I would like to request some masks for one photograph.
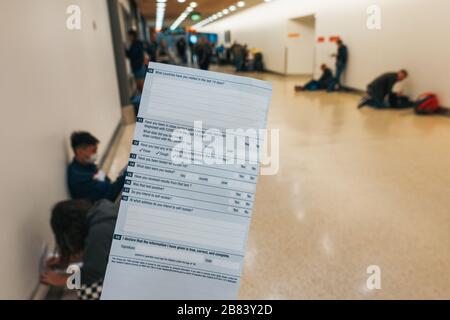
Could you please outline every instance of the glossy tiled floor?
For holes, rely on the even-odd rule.
[[[355,110],[359,96],[342,93],[294,93],[293,86],[307,79],[264,74],[256,76],[272,82],[274,91],[269,120],[270,127],[280,129],[281,146],[279,174],[260,178],[240,291],[241,299],[375,299],[450,298],[450,118],[433,117],[423,118],[414,116],[411,111],[378,111],[369,109]],[[133,129],[132,125],[125,129],[112,170],[113,174],[121,169],[127,160]],[[369,291],[366,286],[367,268],[370,264],[381,267],[381,290]]]

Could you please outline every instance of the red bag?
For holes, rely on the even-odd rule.
[[[440,107],[438,98],[436,94],[430,93],[425,93],[421,95],[420,95],[416,103],[415,113],[423,115],[434,114],[440,111],[441,107]]]

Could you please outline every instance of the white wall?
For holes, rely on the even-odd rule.
[[[14,298],[25,299],[29,297],[38,280],[38,262],[43,243],[53,241],[49,224],[50,210],[55,203],[68,197],[65,179],[66,161],[65,140],[73,130],[80,129],[89,130],[103,142],[101,152],[110,139],[120,119],[120,108],[106,0],[16,0],[0,2],[0,38],[2,42],[0,53],[0,104],[1,108],[0,127],[0,139],[2,154],[0,162],[2,182],[0,186],[1,211],[0,236],[0,298]],[[66,8],[71,4],[80,4],[82,12],[82,28],[79,32],[66,30]],[[94,31],[93,20],[97,27]]]
[[[450,54],[450,43],[447,39],[450,28],[450,1],[446,0],[275,0],[270,3],[265,3],[230,16],[204,28],[206,31],[217,32],[223,37],[223,31],[232,30],[232,39],[246,43],[251,47],[263,48],[267,67],[272,71],[283,72],[284,62],[284,50],[286,43],[286,20],[311,14],[316,14],[316,35],[328,37],[335,35],[341,36],[348,45],[350,52],[350,59],[348,71],[346,75],[346,84],[359,89],[365,89],[367,83],[382,72],[406,68],[410,71],[411,77],[407,84],[407,93],[415,95],[425,91],[436,91],[445,105],[450,106],[450,91],[448,87],[450,68],[448,61]],[[380,5],[382,12],[382,30],[369,30],[366,26],[367,15],[366,10],[372,4]],[[317,44],[316,57],[316,68],[323,62],[333,63],[329,56],[335,49],[335,45],[328,42],[324,44]]]

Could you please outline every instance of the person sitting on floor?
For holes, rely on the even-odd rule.
[[[312,80],[303,86],[296,86],[295,89],[297,91],[308,91],[323,90],[328,89],[330,85],[333,81],[333,74],[331,70],[326,64],[322,64],[321,66],[322,74],[319,80]]]
[[[86,200],[70,200],[58,203],[52,210],[51,219],[51,227],[54,234],[59,256],[48,260],[46,265],[49,269],[42,274],[40,278],[41,283],[58,287],[62,287],[66,285],[69,275],[52,270],[55,267],[66,267],[77,260],[82,262],[79,275],[80,285],[77,292],[79,298],[85,300],[98,300],[100,297],[114,231],[118,213],[118,206],[107,200],[102,200],[94,204]]]
[[[389,98],[396,94],[393,93],[393,88],[396,83],[402,81],[408,77],[408,72],[405,70],[401,70],[397,72],[386,73],[378,77],[368,85],[367,90],[367,95],[359,102],[358,108],[361,108],[365,106],[370,106],[376,108],[391,108],[391,103],[389,102]]]
[[[122,190],[125,180],[125,171],[113,183],[106,175],[95,163],[96,159],[97,148],[99,140],[87,132],[74,132],[71,136],[71,145],[75,155],[73,160],[68,168],[68,181],[69,191],[73,199],[87,199],[93,202],[102,199],[107,199],[114,202]]]

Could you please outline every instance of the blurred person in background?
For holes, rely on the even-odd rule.
[[[401,70],[397,72],[390,72],[383,74],[375,79],[368,85],[367,90],[367,95],[359,102],[358,108],[361,108],[365,106],[370,106],[376,108],[389,108],[392,106],[388,99],[393,95],[398,95],[393,93],[394,85],[398,82],[405,80],[408,76],[408,72],[405,70]]]
[[[347,67],[348,59],[348,49],[347,47],[341,39],[338,39],[336,43],[338,48],[337,53],[332,55],[332,56],[336,58],[336,69],[335,82],[336,80],[335,86],[336,87],[332,89],[342,90],[342,76],[345,71]]]
[[[183,37],[181,37],[176,43],[176,45],[178,56],[183,64],[186,64],[187,62],[187,53],[186,55],[187,46],[186,39]]]
[[[243,65],[243,60],[244,58],[242,52],[243,54],[243,49],[242,45],[241,45],[235,41],[231,47],[230,49],[235,66],[235,71],[237,72],[242,71]]]
[[[246,44],[241,47],[241,55],[242,59],[241,70],[243,71],[247,71],[247,65],[249,52],[247,44]]]
[[[212,50],[212,49],[206,37],[201,37],[197,46],[196,51],[198,64],[200,69],[203,70],[208,70],[211,62]]]
[[[53,270],[57,268],[66,267],[72,263],[82,263],[80,270],[80,287],[77,293],[79,298],[85,300],[96,300],[100,298],[116,221],[118,213],[118,206],[107,200],[102,200],[94,204],[84,200],[71,200],[58,203],[53,209],[50,222],[57,246],[58,256],[52,258],[47,261],[47,269],[40,277],[41,283],[58,287],[66,286],[69,275]]]
[[[322,74],[320,78],[317,80],[312,80],[303,86],[296,86],[295,89],[297,91],[312,91],[328,89],[331,83],[332,85],[333,81],[333,74],[331,70],[326,64],[322,64],[321,67]]]
[[[171,56],[170,49],[169,49],[167,41],[164,39],[162,39],[159,44],[157,49],[157,53],[156,58],[157,58],[157,62],[165,64],[171,64],[173,60]]]
[[[152,29],[150,29],[150,43],[147,44],[147,48],[146,49],[149,56],[151,62],[157,62],[157,58],[156,56],[158,44],[157,43],[157,33]]]
[[[145,53],[146,47],[143,42],[138,39],[138,33],[134,30],[128,30],[128,41],[130,45],[125,51],[126,55],[130,62],[131,67],[136,83],[136,85],[139,91],[142,91],[146,74]]]

